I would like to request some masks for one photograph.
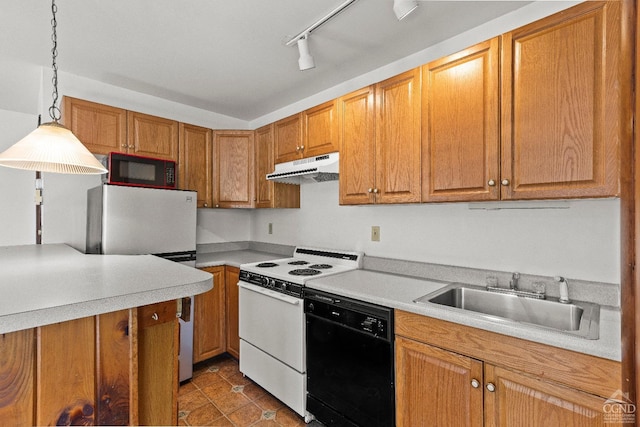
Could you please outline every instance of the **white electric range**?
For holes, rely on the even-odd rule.
[[[240,265],[239,300],[240,371],[310,422],[310,416],[306,409],[306,387],[305,324],[303,301],[304,283],[311,279],[345,272],[361,268],[364,254],[360,252],[323,249],[297,246],[292,257],[263,262],[244,264]]]

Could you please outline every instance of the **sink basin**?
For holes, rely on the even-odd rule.
[[[451,284],[437,291],[418,298],[414,302],[424,304],[437,304],[473,312],[489,318],[495,317],[551,329],[568,333],[588,339],[599,339],[599,321],[600,305],[583,302],[560,303],[556,298],[540,299],[528,298],[510,294],[489,292],[481,287],[463,284]]]

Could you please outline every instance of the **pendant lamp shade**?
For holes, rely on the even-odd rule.
[[[106,168],[88,150],[69,129],[55,122],[48,122],[41,125],[19,141],[0,154],[0,166],[28,170],[72,174],[102,174],[107,172]]]

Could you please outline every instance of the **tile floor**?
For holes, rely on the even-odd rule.
[[[178,424],[182,426],[219,426],[250,427],[269,426],[276,427],[305,426],[304,419],[286,406],[263,389],[241,374],[236,360],[226,355],[223,355],[195,365],[192,380],[181,385],[179,390],[178,403]]]

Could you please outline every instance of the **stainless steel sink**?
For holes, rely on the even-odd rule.
[[[599,324],[600,306],[596,304],[575,301],[568,304],[559,303],[556,298],[536,299],[507,294],[488,292],[482,287],[463,284],[451,284],[437,291],[418,298],[414,302],[424,304],[437,304],[473,312],[489,318],[494,317],[520,322],[564,332],[589,339],[599,339]]]

